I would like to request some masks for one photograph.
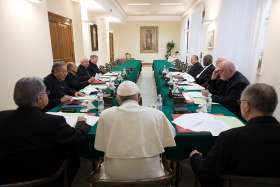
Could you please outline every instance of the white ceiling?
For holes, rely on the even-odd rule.
[[[181,16],[198,0],[115,0],[115,1],[123,10],[127,15],[128,16]],[[141,4],[139,5],[130,5],[128,4]],[[165,3],[165,5],[161,5],[159,4]]]

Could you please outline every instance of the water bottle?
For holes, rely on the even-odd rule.
[[[126,72],[125,68],[123,68],[122,72],[122,76],[124,80],[126,77]]]
[[[97,108],[99,113],[101,113],[104,109],[104,103],[103,96],[102,92],[99,92],[98,97],[97,95],[98,108]]]
[[[206,100],[207,112],[210,113],[211,113],[212,109],[212,94],[209,93],[207,97],[206,96]]]
[[[158,110],[162,110],[162,98],[160,94],[159,94],[157,98],[156,107]]]

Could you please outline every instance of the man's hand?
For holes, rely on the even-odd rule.
[[[215,80],[219,78],[220,77],[219,72],[220,74],[220,70],[221,69],[217,68],[213,71],[212,75],[211,80]]]
[[[63,104],[64,103],[70,101],[71,101],[72,97],[68,95],[64,95],[60,100]]]
[[[81,97],[85,96],[85,94],[81,92],[76,92],[73,94],[77,97]]]
[[[89,84],[90,82],[90,84],[94,82],[95,78],[95,77],[92,76],[88,81]]]
[[[194,150],[190,153],[189,158],[191,158],[194,154],[198,154],[197,153],[201,155],[203,154],[197,151],[198,150]]]

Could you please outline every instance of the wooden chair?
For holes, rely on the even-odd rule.
[[[0,185],[0,187],[40,187],[53,186],[52,184],[56,181],[61,177],[62,181],[62,182],[61,186],[65,187],[69,187],[68,183],[67,170],[67,161],[64,161],[64,162],[61,166],[52,176],[36,179],[28,181],[18,182],[6,184]]]
[[[257,177],[241,176],[225,175],[227,176],[223,176],[224,180],[224,187],[279,187],[280,185],[280,178],[264,177]]]
[[[90,185],[94,187],[99,185],[114,186],[129,186],[136,185],[134,186],[140,185],[159,184],[164,184],[170,186],[174,186],[175,175],[175,171],[171,167],[167,166],[167,162],[162,159],[165,170],[165,175],[161,177],[147,178],[143,179],[127,180],[104,179],[101,179],[100,172],[100,168],[103,161],[104,160],[100,160],[96,165],[96,169],[94,169],[91,173],[88,181],[90,184]]]

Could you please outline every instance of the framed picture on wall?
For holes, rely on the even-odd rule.
[[[158,53],[158,27],[156,26],[141,26],[140,29],[140,53]]]
[[[208,31],[207,36],[207,48],[209,49],[213,49],[214,47],[214,35],[215,33],[213,29],[212,31]]]
[[[92,25],[90,25],[91,42],[92,50],[93,51],[98,51],[98,38],[97,25],[95,24]]]

